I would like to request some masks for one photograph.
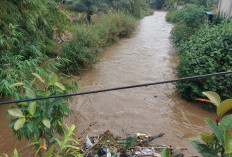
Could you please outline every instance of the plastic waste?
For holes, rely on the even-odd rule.
[[[87,133],[86,140],[86,148],[88,149],[92,147],[93,145],[93,144],[89,138]]]
[[[143,133],[137,133],[137,139],[141,140],[145,140],[148,139],[149,136]]]

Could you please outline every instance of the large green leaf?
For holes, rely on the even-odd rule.
[[[206,91],[208,92],[203,92],[203,94],[209,98],[212,103],[216,106],[219,106],[221,101],[221,100],[220,96],[216,93],[211,91]]]
[[[219,127],[223,130],[227,130],[232,128],[232,115],[231,114],[226,116],[221,120],[221,121],[219,125]]]
[[[196,141],[192,141],[190,142],[197,151],[204,157],[218,157],[217,152],[216,153],[213,149],[209,148],[209,146],[205,144],[202,144]]]
[[[217,110],[217,114],[218,116],[222,116],[223,114],[232,109],[232,99],[228,99],[222,102],[221,103],[218,107]]]
[[[201,135],[201,139],[206,143],[208,144],[209,142],[210,144],[211,140],[212,142],[215,137],[214,133],[212,136],[212,134],[202,133]]]
[[[26,85],[24,83],[20,82],[18,83],[13,84],[9,87],[11,88],[21,86]]]
[[[49,77],[49,84],[51,85],[55,85],[55,84],[58,80],[58,78],[56,74],[54,73],[52,73]]]
[[[230,134],[228,130],[227,129],[224,133],[224,137],[225,145],[224,143],[225,154],[231,154],[232,152],[232,139]]]
[[[51,125],[49,120],[47,119],[43,119],[42,121],[45,126],[50,129],[50,125]]]
[[[19,119],[18,119],[14,125],[14,129],[17,131],[18,130],[22,127],[25,122],[25,118],[24,117]]]
[[[212,131],[220,142],[220,143],[224,145],[224,133],[222,129],[218,126],[211,121],[213,120],[207,119],[206,120],[207,125],[208,124]]]
[[[58,87],[62,90],[65,90],[65,88],[63,84],[56,82],[54,85]]]
[[[29,113],[32,115],[34,115],[36,111],[36,101],[34,101],[30,103],[28,109]]]
[[[26,93],[25,96],[27,96],[28,98],[32,98],[31,99],[36,97],[36,95],[34,91],[30,89],[26,89]]]
[[[40,82],[45,83],[45,80],[39,75],[40,74],[32,73]]]
[[[168,148],[165,148],[162,152],[161,157],[170,157],[170,152]]]
[[[12,116],[17,117],[24,117],[24,116],[21,110],[19,109],[13,108],[15,109],[8,109],[8,113]]]

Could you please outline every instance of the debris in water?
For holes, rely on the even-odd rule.
[[[132,137],[130,136],[126,138],[114,137],[110,131],[108,130],[101,135],[96,137],[97,136],[89,138],[87,134],[86,139],[86,146],[81,150],[87,150],[83,153],[85,157],[91,156],[92,157],[141,157],[145,156],[154,157],[161,157],[161,153],[163,149],[168,148],[162,145],[151,145],[151,141],[155,140],[156,138],[160,138],[165,135],[162,133],[159,134],[154,136],[150,136],[146,134],[142,133],[137,133],[136,136]],[[181,157],[178,150],[170,146],[171,147],[168,147],[173,153],[172,157]],[[180,156],[176,156],[177,153]],[[91,141],[92,139],[93,143]]]

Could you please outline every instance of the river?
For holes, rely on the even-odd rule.
[[[214,118],[215,114],[210,113],[202,109],[201,105],[183,100],[176,91],[175,84],[167,84],[147,87],[124,90],[84,96],[74,97],[74,101],[70,104],[72,109],[75,109],[78,113],[67,120],[67,124],[74,124],[77,126],[76,133],[78,134],[87,128],[91,123],[97,122],[86,131],[91,135],[97,135],[107,130],[109,130],[116,135],[123,136],[130,135],[134,135],[138,132],[154,135],[164,132],[165,136],[154,141],[154,143],[168,145],[172,145],[176,147],[186,147],[189,149],[183,152],[187,157],[196,154],[196,151],[192,148],[188,142],[181,139],[182,136],[198,134],[203,131],[208,132],[209,130],[204,121],[205,117]],[[80,77],[80,91],[87,91],[115,87],[138,84],[175,79],[176,77],[176,67],[178,63],[178,58],[173,47],[169,40],[170,31],[174,26],[165,21],[166,12],[156,11],[154,15],[146,17],[138,23],[138,27],[130,38],[120,40],[118,43],[104,49],[104,52],[99,55],[100,62],[95,65],[94,67],[87,71]],[[8,122],[5,112],[8,106],[0,106],[0,120],[1,124],[0,133],[0,153],[12,151],[14,147],[19,148],[19,152],[25,157],[30,155],[31,151],[26,148],[25,142],[19,142],[14,139],[11,131],[7,126]]]

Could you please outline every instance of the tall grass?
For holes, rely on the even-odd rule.
[[[132,33],[135,28],[135,19],[132,17],[121,12],[111,11],[107,14],[102,14],[99,20],[91,24],[76,24],[73,29],[73,33],[74,37],[70,41],[65,43],[62,45],[63,49],[61,56],[70,60],[70,62],[65,64],[64,69],[69,72],[74,73],[80,73],[83,68],[90,66],[97,61],[96,57],[102,50],[102,48],[111,44],[118,41],[118,39],[124,37],[128,37]]]

